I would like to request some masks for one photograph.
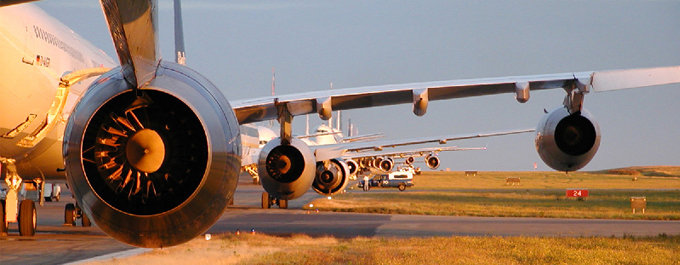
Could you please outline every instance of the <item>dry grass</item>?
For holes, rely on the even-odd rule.
[[[197,239],[177,247],[153,251],[139,256],[90,264],[185,264],[189,262],[193,264],[438,264],[564,264],[568,263],[589,264],[676,264],[680,258],[680,237],[669,237],[665,236],[638,238],[565,238],[507,237],[448,237],[393,239],[370,239],[364,238],[340,239],[329,237],[313,238],[302,235],[296,235],[289,237],[277,237],[258,234],[256,235],[219,235],[209,241]]]
[[[395,189],[381,189],[388,192],[353,192],[335,196],[333,200],[319,199],[312,202],[315,209],[344,212],[403,214],[446,215],[465,216],[586,218],[669,220],[680,220],[680,167],[636,167],[613,170],[615,172],[629,172],[624,174],[613,174],[611,170],[599,172],[570,173],[552,172],[480,172],[474,177],[466,177],[464,172],[425,172],[415,178],[415,187],[407,192],[400,192]],[[645,214],[632,214],[629,199],[633,196],[647,196],[647,210]],[[590,190],[590,195],[585,202],[566,198],[565,194],[566,188],[585,188]],[[521,184],[514,186],[506,185],[505,178],[521,178]]]

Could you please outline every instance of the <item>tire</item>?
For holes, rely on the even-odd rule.
[[[84,227],[91,227],[91,221],[88,216],[81,211],[81,216],[82,214],[81,221],[81,225]]]
[[[5,200],[0,200],[0,235],[6,235],[8,230],[5,213],[5,204],[6,204]]]
[[[19,231],[21,236],[34,236],[37,225],[37,215],[36,211],[35,204],[32,200],[25,199],[20,203],[19,216]]]
[[[400,191],[404,191],[406,189],[406,185],[404,183],[400,183],[398,186],[398,188]]]
[[[288,200],[278,200],[279,204],[279,208],[282,209],[287,209],[288,207]]]
[[[69,203],[65,205],[64,221],[64,225],[69,226],[67,225],[73,226],[77,225],[76,224],[76,218],[77,218],[75,206],[73,203]]]
[[[263,192],[262,195],[262,209],[269,209],[271,205],[271,201],[269,196],[267,192]]]

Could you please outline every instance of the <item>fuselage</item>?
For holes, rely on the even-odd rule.
[[[28,4],[22,4],[0,8],[0,157],[15,159],[19,174],[24,178],[65,179],[64,173],[56,169],[63,168],[62,149],[62,142],[65,123],[75,104],[95,78],[89,78],[65,88],[59,86],[61,77],[73,71],[98,67],[115,67],[114,60],[76,34],[67,27],[34,5]]]

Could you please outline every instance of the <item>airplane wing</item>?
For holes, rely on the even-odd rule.
[[[415,157],[420,157],[425,156],[431,153],[437,153],[447,151],[459,151],[482,150],[486,150],[486,147],[468,147],[448,146],[446,147],[434,147],[422,148],[413,150],[399,151],[377,151],[346,153],[341,157],[344,159],[352,159],[368,157],[375,157],[382,156],[387,157],[406,158],[410,156]]]
[[[235,100],[230,101],[240,124],[276,119],[278,115],[277,108],[282,105],[286,105],[290,113],[294,116],[315,113],[328,113],[332,111],[411,103],[415,114],[421,116],[426,112],[428,102],[432,100],[440,100],[507,93],[516,93],[520,102],[528,100],[529,91],[560,88],[567,89],[578,87],[587,94],[591,89],[596,92],[660,85],[680,82],[680,66],[641,69],[569,73],[480,79],[459,80],[363,87],[328,90],[279,96],[265,97],[257,99]]]
[[[437,143],[444,144],[449,141],[496,136],[526,133],[535,131],[535,129],[524,129],[522,130],[500,131],[496,132],[478,133],[445,135],[430,137],[422,137],[409,139],[387,140],[353,143],[345,143],[312,147],[315,148],[314,152],[316,157],[316,161],[322,161],[344,156],[349,152],[356,152],[373,150],[374,151],[381,151],[385,148],[409,145],[432,143]]]

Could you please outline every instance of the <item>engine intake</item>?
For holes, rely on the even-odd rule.
[[[142,89],[135,90],[123,79],[120,68],[116,68],[95,81],[78,103],[67,124],[63,148],[68,182],[81,208],[102,231],[122,242],[141,247],[166,247],[186,242],[207,230],[222,214],[235,191],[240,167],[240,137],[237,120],[227,101],[211,83],[194,71],[174,63],[162,62],[155,79]]]
[[[277,138],[268,142],[261,150],[258,165],[258,172],[260,172],[260,179],[264,189],[268,192],[270,197],[282,200],[291,200],[300,197],[310,188],[315,177],[315,166],[316,162],[313,154],[311,150],[303,141],[293,137],[289,145],[281,145],[281,138]]]
[[[316,171],[316,176],[312,185],[313,189],[318,193],[325,196],[332,196],[344,190],[349,182],[349,171],[348,164],[341,160],[337,159],[332,159],[326,162],[317,162]]]
[[[426,156],[425,160],[426,164],[429,168],[433,170],[438,168],[440,164],[440,160],[437,156],[433,154],[430,154]]]
[[[560,106],[544,116],[539,123],[535,141],[538,154],[545,163],[552,168],[559,171],[574,171],[582,168],[589,163],[596,153],[600,143],[600,133],[598,125],[591,113],[584,109],[571,115],[564,106]]]

